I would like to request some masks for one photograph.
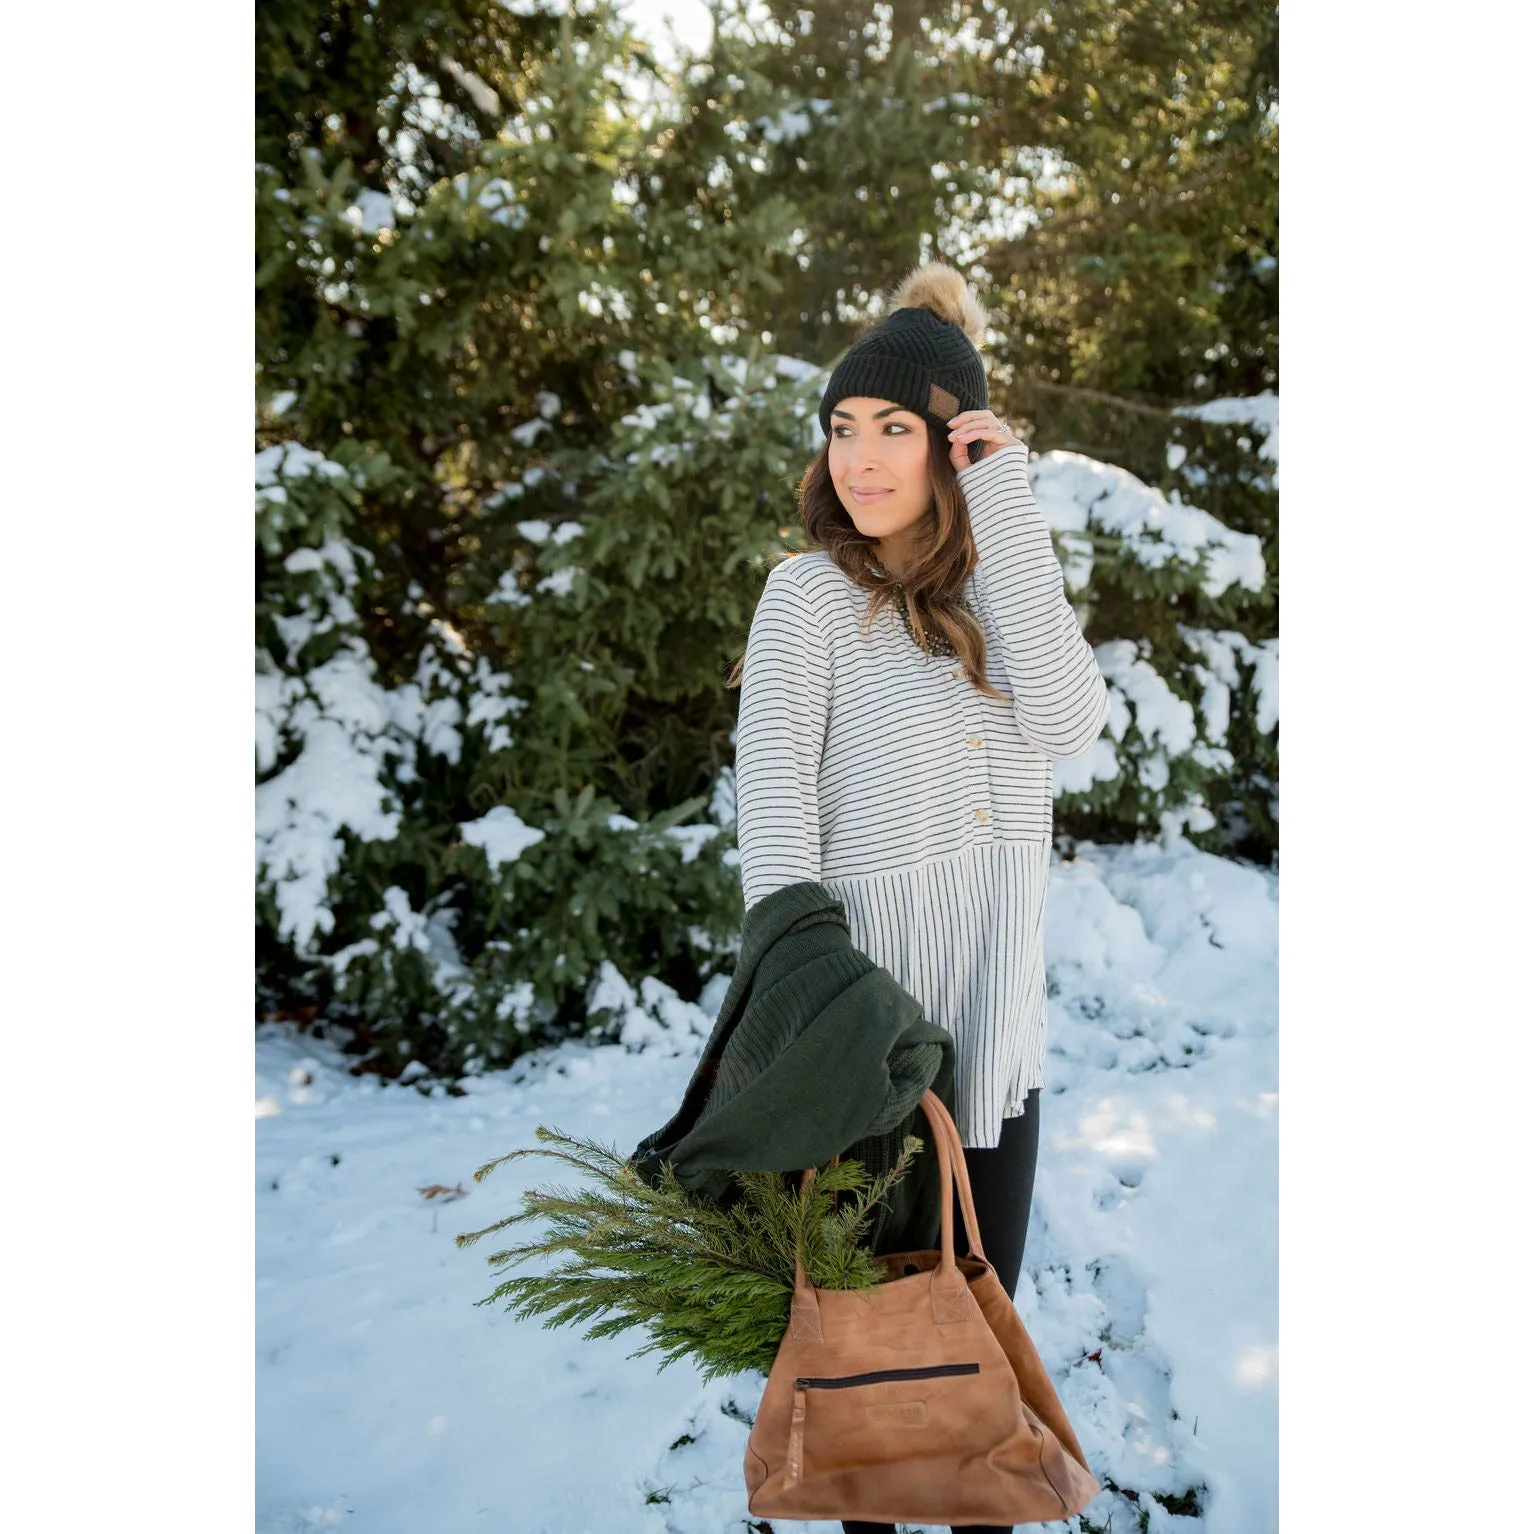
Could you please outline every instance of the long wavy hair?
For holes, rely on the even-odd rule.
[[[930,499],[913,540],[917,552],[904,578],[898,581],[882,569],[872,541],[859,532],[837,494],[828,466],[830,438],[821,445],[795,491],[800,515],[813,549],[825,550],[850,581],[871,593],[860,625],[865,637],[886,607],[898,623],[897,603],[904,602],[913,637],[925,647],[934,632],[947,638],[974,688],[1005,703],[1009,699],[986,681],[986,643],[982,626],[963,606],[963,584],[979,562],[964,500],[949,454],[947,434],[926,418]],[[893,293],[889,309],[923,306],[943,320],[960,325],[977,349],[983,346],[989,316],[961,273],[942,261],[930,261],[911,270]],[[744,674],[744,652],[727,675],[726,687],[739,687]]]

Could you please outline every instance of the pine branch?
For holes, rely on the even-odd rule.
[[[534,1131],[538,1139],[576,1147],[587,1159],[561,1151],[530,1147],[520,1148],[490,1162],[479,1168],[473,1175],[475,1182],[480,1181],[499,1166],[527,1155],[537,1155],[564,1160],[582,1170],[591,1170],[590,1163],[592,1159],[600,1161],[609,1169],[620,1171],[627,1166],[627,1159],[602,1143],[565,1135],[554,1129],[539,1124]]]
[[[1058,383],[1033,375],[1027,375],[1018,380],[1018,387],[1023,390],[1032,387],[1049,393],[1086,400],[1110,406],[1114,408],[1159,419],[1172,420],[1175,416],[1173,411],[1083,386]]]
[[[818,1170],[806,1193],[774,1172],[732,1172],[742,1196],[725,1208],[684,1188],[667,1162],[653,1187],[607,1147],[537,1126],[536,1134],[556,1149],[527,1148],[487,1164],[474,1179],[523,1154],[550,1155],[592,1175],[595,1186],[528,1189],[521,1210],[484,1228],[455,1237],[460,1247],[525,1220],[541,1218],[547,1227],[540,1238],[493,1252],[486,1261],[497,1274],[539,1257],[557,1264],[547,1271],[505,1277],[476,1305],[499,1303],[521,1319],[541,1318],[543,1327],[592,1323],[582,1335],[591,1340],[642,1327],[650,1338],[631,1358],[660,1350],[664,1366],[686,1356],[704,1370],[704,1378],[770,1367],[788,1322],[797,1248],[811,1282],[822,1288],[869,1289],[887,1274],[862,1241],[876,1205],[906,1171],[923,1141],[909,1135],[894,1166],[876,1178],[854,1159]]]

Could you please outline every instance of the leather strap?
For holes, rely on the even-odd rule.
[[[962,1168],[963,1174],[958,1180],[961,1203],[970,1250],[969,1255],[981,1261],[987,1261],[982,1247],[978,1220],[973,1201],[972,1190],[967,1171],[967,1163],[957,1128],[950,1115],[944,1114],[944,1126],[950,1138],[950,1146],[956,1167]]]

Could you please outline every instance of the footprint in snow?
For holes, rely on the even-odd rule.
[[[1119,1256],[1110,1255],[1092,1259],[1087,1266],[1093,1289],[1103,1307],[1106,1325],[1105,1339],[1117,1346],[1127,1345],[1144,1334],[1147,1306],[1147,1290],[1145,1282],[1131,1263]]]

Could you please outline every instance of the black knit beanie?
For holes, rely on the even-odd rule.
[[[917,268],[902,281],[891,303],[892,312],[857,340],[836,365],[819,404],[819,418],[823,433],[830,438],[832,408],[846,397],[859,396],[881,398],[903,406],[942,426],[956,413],[988,406],[988,388],[982,359],[977,349],[984,339],[987,316],[961,273],[941,261],[932,261]]]

